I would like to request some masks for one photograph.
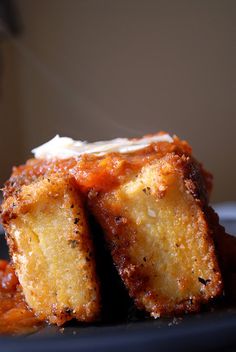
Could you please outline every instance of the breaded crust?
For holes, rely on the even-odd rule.
[[[114,262],[121,277],[138,307],[147,311],[154,317],[198,310],[200,305],[221,294],[223,285],[215,250],[214,242],[220,246],[226,237],[208,205],[209,196],[212,186],[212,176],[192,157],[190,145],[174,136],[173,143],[162,142],[154,143],[148,147],[130,154],[111,153],[102,157],[90,155],[64,160],[29,160],[25,165],[15,168],[4,190],[5,202],[3,216],[5,227],[9,233],[9,223],[14,220],[15,209],[14,200],[20,209],[21,200],[18,196],[24,187],[31,187],[40,180],[50,178],[55,174],[64,179],[70,178],[88,202],[89,208],[103,228]],[[13,257],[16,250],[11,243]],[[222,251],[218,250],[221,259]]]
[[[129,177],[125,183],[107,192],[90,190],[88,195],[90,207],[106,233],[106,239],[111,251],[114,262],[130,294],[134,299],[138,307],[147,311],[155,317],[199,310],[201,304],[206,302],[222,293],[222,279],[216,256],[212,234],[207,218],[204,212],[207,207],[207,200],[202,175],[198,165],[190,156],[180,156],[173,153],[169,153],[161,158],[146,165],[138,172]]]
[[[82,198],[71,176],[52,174],[48,177],[39,177],[35,181],[17,188],[13,194],[5,199],[2,208],[2,217],[12,258],[17,275],[22,286],[26,301],[39,318],[60,325],[74,317],[80,321],[93,321],[97,319],[100,311],[100,299],[99,286],[95,268],[94,252],[89,231]]]

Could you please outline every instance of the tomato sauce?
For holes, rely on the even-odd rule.
[[[125,181],[129,175],[133,175],[138,172],[142,167],[158,158],[160,158],[168,153],[174,152],[179,155],[186,154],[191,154],[191,150],[187,143],[175,139],[175,143],[161,142],[152,144],[145,148],[132,153],[109,153],[100,157],[90,154],[83,154],[78,161],[70,170],[79,186],[81,190],[85,191],[92,189],[96,191],[111,191],[112,189]],[[62,168],[65,161],[61,161]]]
[[[16,276],[11,264],[4,260],[0,260],[0,334],[5,335],[9,334],[11,335],[28,334],[37,331],[43,323],[39,321],[30,310],[26,304],[22,292],[21,287]]]

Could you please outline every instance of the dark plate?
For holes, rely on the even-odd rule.
[[[113,324],[101,325],[97,324],[87,325],[80,325],[76,323],[72,323],[63,329],[55,327],[46,327],[32,335],[17,337],[0,337],[0,351],[9,351],[13,352],[18,351],[26,352],[41,351],[47,352],[74,351],[86,352],[135,351],[213,351],[236,351],[236,306],[232,303],[228,303],[224,300],[213,305],[206,311],[199,314],[187,315],[181,318],[152,320],[144,319],[140,320],[130,319],[120,324]],[[222,216],[222,222],[226,227],[230,228],[231,233],[236,234],[236,219]],[[0,258],[7,257],[7,247],[5,243],[4,236],[0,235]]]

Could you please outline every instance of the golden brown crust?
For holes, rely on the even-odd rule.
[[[12,173],[10,178],[5,184],[3,191],[4,199],[5,199],[12,195],[16,195],[20,190],[22,186],[31,184],[32,182],[37,181],[39,177],[55,174],[63,176],[69,175],[69,171],[76,163],[76,159],[71,158],[67,160],[62,160],[48,161],[44,160],[30,159],[23,165],[17,167],[13,167]]]
[[[95,268],[94,250],[87,224],[87,220],[84,211],[84,207],[74,181],[70,176],[63,176],[52,174],[48,178],[40,177],[29,185],[24,185],[17,190],[14,195],[7,197],[2,206],[2,215],[3,223],[7,233],[7,238],[12,259],[27,302],[39,318],[60,325],[73,318],[87,322],[96,320],[99,316],[100,304],[99,286]]]
[[[155,143],[137,152],[129,154],[112,153],[102,157],[90,155],[85,155],[79,158],[73,158],[66,160],[56,160],[48,161],[31,159],[24,165],[14,169],[11,177],[4,188],[5,208],[2,215],[5,226],[15,217],[16,210],[14,202],[8,204],[8,200],[12,198],[19,200],[22,186],[31,184],[38,181],[41,177],[48,178],[55,174],[72,179],[88,201],[89,206],[106,233],[107,242],[111,250],[114,262],[121,276],[138,307],[147,310],[155,317],[160,315],[181,313],[185,311],[189,312],[198,310],[201,304],[222,293],[222,281],[215,253],[213,239],[217,238],[220,228],[215,219],[211,220],[209,215],[208,200],[212,185],[212,176],[192,157],[190,145],[174,136],[174,143],[161,142]],[[195,291],[191,294],[191,281],[189,274],[185,277],[180,275],[177,280],[173,279],[180,293],[176,299],[169,297],[167,293],[163,294],[164,290],[160,295],[157,288],[153,289],[153,261],[150,265],[146,260],[140,261],[133,249],[138,242],[137,235],[139,228],[135,219],[131,218],[127,211],[124,212],[125,202],[120,202],[115,199],[124,185],[131,183],[139,178],[145,168],[147,169],[162,159],[164,165],[170,164],[171,173],[164,173],[163,180],[158,186],[154,182],[152,186],[144,185],[143,193],[148,194],[154,190],[152,196],[158,202],[165,199],[172,185],[171,172],[179,183],[180,181],[181,194],[190,206],[194,219],[195,229],[192,233],[195,241],[192,245],[195,252],[198,243],[199,248],[198,255],[199,262],[202,254],[205,258],[202,264],[211,279],[199,276],[199,283],[194,283]],[[13,254],[17,249],[12,241],[11,246]],[[209,262],[209,270],[207,271],[206,262]],[[200,263],[197,269],[201,271]]]
[[[133,250],[139,241],[137,224],[133,223],[128,212],[124,210],[125,205],[121,204],[116,200],[119,195],[119,187],[113,192],[96,192],[92,188],[88,194],[90,207],[106,233],[106,238],[112,254],[115,263],[119,272],[129,291],[130,296],[134,298],[137,306],[142,309],[146,309],[154,316],[174,314],[199,310],[201,304],[222,293],[222,281],[216,257],[211,231],[203,211],[207,203],[206,187],[205,187],[199,165],[193,159],[188,156],[180,156],[171,153],[163,157],[173,166],[171,173],[179,174],[182,179],[186,189],[186,193],[190,194],[192,198],[192,203],[198,208],[198,216],[202,219],[198,226],[205,226],[196,236],[200,236],[198,256],[207,256],[203,265],[212,267],[209,272],[210,278],[205,280],[199,276],[199,280],[202,285],[198,294],[194,290],[186,296],[185,287],[191,280],[191,273],[187,273],[186,277],[179,277],[180,292],[183,291],[182,296],[174,301],[170,297],[163,295],[159,291],[157,286],[155,289],[150,281],[153,273],[153,263],[149,264],[145,255],[144,262],[137,261],[131,254]],[[160,199],[165,198],[165,193],[168,186],[161,184],[155,196]],[[152,192],[152,187],[143,184],[143,192],[146,194]],[[157,270],[153,275],[160,275]],[[166,253],[167,258],[171,253]],[[130,179],[139,177],[136,175]],[[192,219],[192,221],[198,221],[198,219]]]

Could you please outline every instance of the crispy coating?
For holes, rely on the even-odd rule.
[[[208,205],[212,184],[212,176],[192,157],[190,145],[174,136],[174,143],[160,142],[154,143],[140,151],[128,154],[111,153],[101,157],[90,155],[64,160],[29,160],[25,165],[15,168],[4,190],[3,218],[5,227],[8,232],[13,260],[18,250],[13,239],[15,235],[10,224],[15,225],[15,231],[19,230],[18,218],[23,216],[28,204],[20,194],[34,193],[38,183],[56,176],[63,180],[61,190],[66,189],[64,181],[76,185],[76,191],[82,192],[88,204],[89,210],[93,213],[105,232],[105,237],[115,265],[130,294],[139,308],[145,310],[155,317],[199,310],[201,305],[222,293],[223,285],[215,249],[215,243],[221,248],[226,236]],[[84,312],[72,315],[81,320],[92,320],[98,310],[98,297],[87,316]],[[52,321],[66,321],[60,308],[57,312],[46,318]],[[40,216],[34,212],[39,224],[47,217],[48,209]],[[98,291],[95,277],[93,273],[89,280]],[[62,223],[58,223],[58,232],[68,220],[67,215]],[[220,260],[227,250],[218,250]],[[83,206],[78,197],[78,206],[83,214]],[[24,253],[30,253],[30,248],[24,248]],[[50,243],[45,243],[45,250],[50,247]],[[46,204],[53,203],[50,196]],[[42,280],[41,285],[43,290],[46,286]],[[29,204],[34,203],[31,195]],[[26,282],[21,282],[23,287],[26,287]],[[35,304],[41,299],[35,298]],[[36,204],[40,208],[40,201]],[[37,306],[36,311],[41,311]]]
[[[39,318],[60,325],[74,317],[80,321],[93,321],[98,317],[100,306],[99,286],[95,271],[95,263],[93,249],[83,204],[81,197],[71,177],[51,174],[49,178],[40,177],[33,182],[22,186],[4,201],[2,209],[2,216],[4,225],[7,232],[7,237],[11,255],[17,275],[21,284],[26,301]]]
[[[222,293],[222,280],[216,256],[212,235],[204,209],[206,209],[206,198],[203,193],[204,187],[201,183],[202,175],[196,163],[189,157],[169,153],[163,157],[146,165],[137,173],[128,178],[126,182],[109,192],[89,192],[89,201],[90,207],[106,232],[106,238],[112,254],[114,261],[131,297],[133,297],[138,307],[147,311],[155,317],[199,310],[201,304],[206,302]]]

